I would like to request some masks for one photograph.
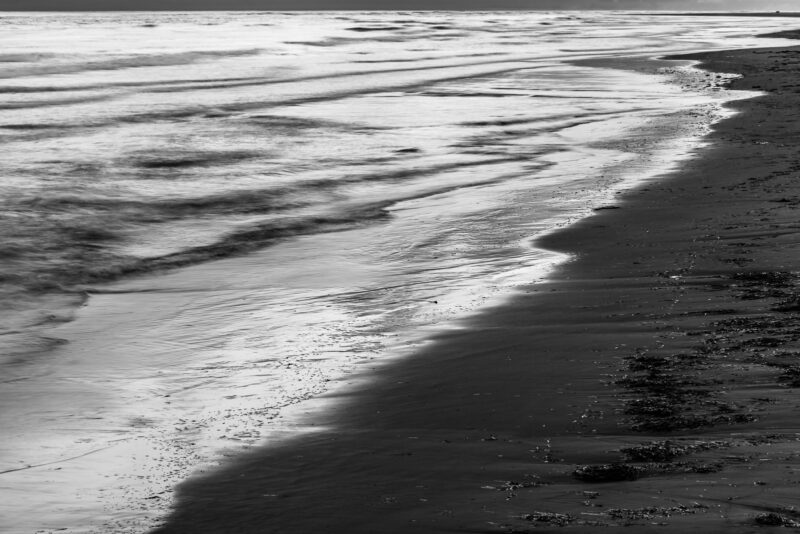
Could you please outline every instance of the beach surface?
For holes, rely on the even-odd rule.
[[[0,524],[4,532],[140,533],[155,527],[173,507],[176,484],[191,479],[178,493],[193,503],[191,486],[248,458],[273,458],[288,470],[269,492],[246,484],[227,494],[238,507],[266,515],[241,521],[251,529],[286,520],[298,532],[333,518],[349,525],[363,504],[397,510],[439,516],[462,500],[476,516],[464,524],[496,529],[532,506],[512,503],[488,519],[471,504],[475,494],[505,502],[540,455],[570,481],[568,462],[594,462],[619,457],[615,440],[557,464],[552,451],[629,431],[615,411],[627,409],[614,390],[623,358],[638,346],[622,335],[633,328],[646,347],[656,319],[624,320],[625,306],[604,292],[608,276],[635,276],[614,262],[627,258],[602,234],[536,240],[591,215],[589,226],[630,211],[619,207],[619,193],[683,169],[682,162],[703,156],[710,125],[731,114],[722,104],[758,93],[725,89],[733,75],[700,72],[690,60],[660,60],[659,56],[793,44],[784,37],[757,37],[786,28],[786,19],[754,18],[651,17],[621,12],[108,13],[14,13],[0,18],[1,140],[4,144],[0,210],[0,286]],[[649,259],[650,274],[678,269],[683,259],[664,252],[670,263]],[[583,258],[543,285],[535,284],[575,254]],[[486,446],[520,438],[520,450],[503,453]],[[592,291],[565,282],[567,276],[587,280]],[[394,435],[421,449],[398,450]],[[609,223],[617,240],[635,240]],[[659,235],[641,252],[663,248]],[[656,282],[673,289],[673,273]],[[603,345],[622,347],[610,359]],[[649,296],[651,280],[637,281]]]
[[[745,74],[731,85],[736,89],[764,91],[765,95],[731,104],[740,113],[717,124],[698,157],[683,163],[678,171],[628,190],[592,216],[539,240],[540,247],[572,255],[546,282],[439,335],[413,355],[345,379],[326,396],[298,405],[308,426],[277,445],[254,449],[179,485],[177,507],[156,533],[283,533],[534,532],[626,529],[637,532],[752,532],[762,525],[800,526],[795,497],[800,477],[798,406],[800,381],[800,274],[798,268],[800,177],[796,140],[800,131],[800,48],[772,48],[690,55],[712,72]]]

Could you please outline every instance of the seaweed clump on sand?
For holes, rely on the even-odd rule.
[[[643,468],[620,463],[610,463],[612,464],[592,465],[579,466],[573,472],[573,477],[584,482],[607,482],[630,481],[638,479],[643,473]]]
[[[606,514],[613,519],[629,521],[638,520],[647,520],[659,517],[669,517],[673,515],[687,515],[694,514],[708,510],[708,506],[698,503],[694,503],[690,506],[680,505],[668,507],[649,507],[633,509],[615,508],[607,510]]]
[[[669,440],[664,441],[654,441],[638,445],[620,449],[628,461],[641,462],[670,462],[676,458],[697,452],[731,446],[728,442],[722,441],[705,441],[688,444],[683,444]]]
[[[565,513],[535,511],[533,512],[524,514],[518,517],[525,521],[537,524],[530,527],[525,526],[521,528],[510,525],[501,525],[506,534],[527,534],[534,531],[531,528],[535,529],[551,527],[573,527],[577,526],[588,527],[608,526],[606,522],[588,520]]]
[[[715,278],[707,284],[714,289],[729,290],[734,298],[754,303],[748,310],[724,319],[710,320],[702,328],[692,325],[683,333],[701,338],[699,344],[678,354],[665,354],[641,349],[624,360],[623,375],[614,382],[626,390],[624,413],[629,416],[630,429],[647,432],[669,432],[707,427],[748,423],[756,420],[751,408],[725,401],[725,391],[740,378],[730,371],[737,364],[749,365],[753,364],[780,369],[781,373],[776,379],[779,384],[793,388],[800,387],[800,352],[785,350],[800,341],[800,274],[786,271],[747,271]],[[689,312],[684,317],[731,315],[732,309]],[[643,461],[670,461],[655,457]]]
[[[767,298],[786,298],[793,295],[792,289],[796,287],[797,283],[797,275],[791,272],[777,271],[766,271],[762,272],[741,272],[731,276],[734,283],[732,287],[738,290],[739,298],[746,300],[759,300]]]
[[[637,431],[666,432],[718,425],[749,422],[755,419],[752,415],[741,412],[737,406],[717,400],[720,380],[699,378],[696,372],[706,368],[708,359],[701,354],[681,354],[664,356],[639,353],[626,360],[629,373],[618,379],[615,383],[631,392],[632,396],[626,400],[624,413],[630,416],[630,427]]]
[[[772,512],[758,514],[754,519],[755,523],[765,526],[778,526],[796,528],[800,528],[800,521],[795,520],[778,513]]]
[[[535,522],[545,523],[557,526],[565,526],[575,521],[574,517],[568,514],[563,514],[551,512],[542,512],[537,511],[523,515],[522,518],[528,521]]]

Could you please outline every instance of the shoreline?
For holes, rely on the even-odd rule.
[[[272,403],[248,404],[244,397],[260,398],[266,391],[271,394],[270,387],[255,391],[259,384],[250,383],[244,392],[233,387],[224,392],[212,392],[203,399],[200,393],[192,393],[197,385],[190,380],[164,381],[175,387],[164,387],[164,383],[142,380],[135,361],[145,362],[164,353],[170,354],[169,364],[157,371],[169,374],[181,365],[198,366],[200,348],[185,342],[192,333],[160,323],[158,317],[168,317],[172,310],[178,310],[185,323],[208,321],[211,316],[207,311],[221,304],[220,298],[205,299],[212,305],[187,304],[178,297],[179,293],[195,294],[208,293],[213,284],[199,283],[186,271],[162,274],[157,284],[151,285],[146,280],[121,282],[110,291],[94,290],[91,304],[80,313],[77,321],[66,324],[55,331],[67,341],[57,355],[57,359],[69,362],[69,372],[92,376],[91,357],[103,352],[107,367],[121,366],[126,374],[131,372],[132,380],[108,381],[98,380],[97,391],[87,392],[104,398],[102,409],[113,411],[119,408],[114,404],[131,398],[131,392],[147,390],[147,394],[122,410],[127,417],[120,422],[131,427],[126,432],[132,436],[109,448],[95,448],[88,451],[91,455],[75,460],[65,458],[59,469],[59,477],[68,472],[78,480],[82,472],[113,473],[123,481],[118,492],[104,491],[103,498],[107,509],[114,510],[120,519],[119,530],[127,532],[151,524],[170,503],[172,485],[188,476],[190,467],[204,466],[235,454],[240,446],[255,447],[266,431],[267,435],[293,434],[284,428],[297,429],[294,422],[284,416],[273,429],[272,421],[278,411]],[[212,274],[211,278],[231,278],[233,272],[246,278],[263,275],[249,271],[239,272],[248,262],[262,271],[267,252],[234,260],[188,268]],[[162,418],[160,409],[151,409],[149,402],[180,405],[185,396],[197,406],[212,407],[212,417],[181,417],[176,424],[158,425]],[[175,332],[175,337],[144,336],[136,334],[136,327],[126,328],[123,323],[144,324],[128,314],[123,322],[115,322],[114,317],[120,317],[132,304],[142,313],[147,315],[154,329]],[[210,442],[222,442],[225,449],[214,455],[198,453],[207,450],[208,435],[216,436]],[[584,216],[595,205],[613,203],[614,195],[607,191],[598,202],[585,202]],[[224,375],[227,362],[215,362],[205,368],[201,379],[218,371]],[[132,457],[136,464],[129,469],[112,469],[121,458]],[[641,148],[649,165],[634,159],[636,169],[652,167],[653,153]],[[688,119],[680,129],[691,129],[697,118],[689,111],[680,113]],[[652,132],[644,136],[650,139],[660,139],[656,129],[644,126],[636,132]],[[231,405],[246,416],[228,419],[226,413]],[[358,380],[359,376],[333,377],[332,382]],[[114,508],[125,499],[139,505],[125,505],[124,510]],[[344,241],[332,249],[345,250],[353,248]],[[300,386],[313,389],[318,382],[304,381]],[[257,334],[264,326],[252,325],[247,329]],[[43,388],[51,403],[55,392]],[[117,391],[116,398],[105,398],[107,391]],[[218,276],[227,269],[231,270],[231,276]],[[292,394],[306,396],[306,388]],[[311,250],[324,250],[324,246],[311,246]],[[302,409],[298,408],[299,420],[303,423]],[[260,286],[256,282],[247,293]],[[362,369],[373,365],[367,361]],[[256,303],[254,311],[263,308]],[[240,285],[228,280],[232,287]],[[670,160],[661,155],[665,164]],[[88,405],[83,412],[91,413]],[[231,300],[230,294],[221,300]],[[74,406],[65,399],[63,404]],[[155,433],[157,439],[148,439]],[[209,330],[207,336],[214,337]]]
[[[637,532],[695,527],[751,530],[758,522],[789,525],[797,519],[791,510],[793,449],[799,430],[793,422],[795,281],[792,271],[793,207],[800,203],[790,177],[795,169],[791,144],[796,95],[780,87],[790,82],[786,61],[797,48],[722,51],[674,58],[703,60],[703,67],[718,72],[745,71],[733,88],[771,91],[767,95],[731,104],[743,113],[716,124],[702,158],[685,163],[681,171],[621,196],[620,210],[605,210],[540,240],[544,248],[577,254],[577,259],[559,268],[550,281],[530,288],[535,297],[523,297],[483,314],[463,330],[445,333],[413,358],[381,369],[369,390],[353,391],[334,414],[315,414],[316,424],[325,429],[267,449],[254,451],[209,475],[182,483],[177,509],[158,532],[261,532],[267,523],[280,532],[338,531],[361,532],[453,531],[522,532],[557,526],[636,526]],[[769,132],[758,126],[770,118]]]

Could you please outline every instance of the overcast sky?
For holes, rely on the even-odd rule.
[[[26,11],[31,10],[152,10],[156,9],[179,10],[207,9],[222,10],[244,9],[249,10],[336,9],[530,9],[661,9],[688,10],[785,10],[800,9],[800,0],[0,0],[0,10]]]

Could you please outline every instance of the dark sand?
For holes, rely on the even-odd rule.
[[[410,358],[384,366],[342,400],[341,410],[312,416],[315,422],[333,429],[301,436],[281,446],[256,450],[203,477],[194,478],[180,486],[178,506],[159,533],[309,533],[510,532],[588,531],[671,532],[751,532],[761,530],[760,523],[800,524],[800,430],[800,210],[800,49],[764,49],[703,54],[708,69],[747,74],[734,88],[769,90],[769,95],[734,104],[743,113],[718,125],[701,157],[684,165],[680,172],[622,195],[616,209],[608,209],[540,241],[542,246],[578,255],[544,284],[530,288],[530,293],[476,318],[469,329],[449,332]]]

